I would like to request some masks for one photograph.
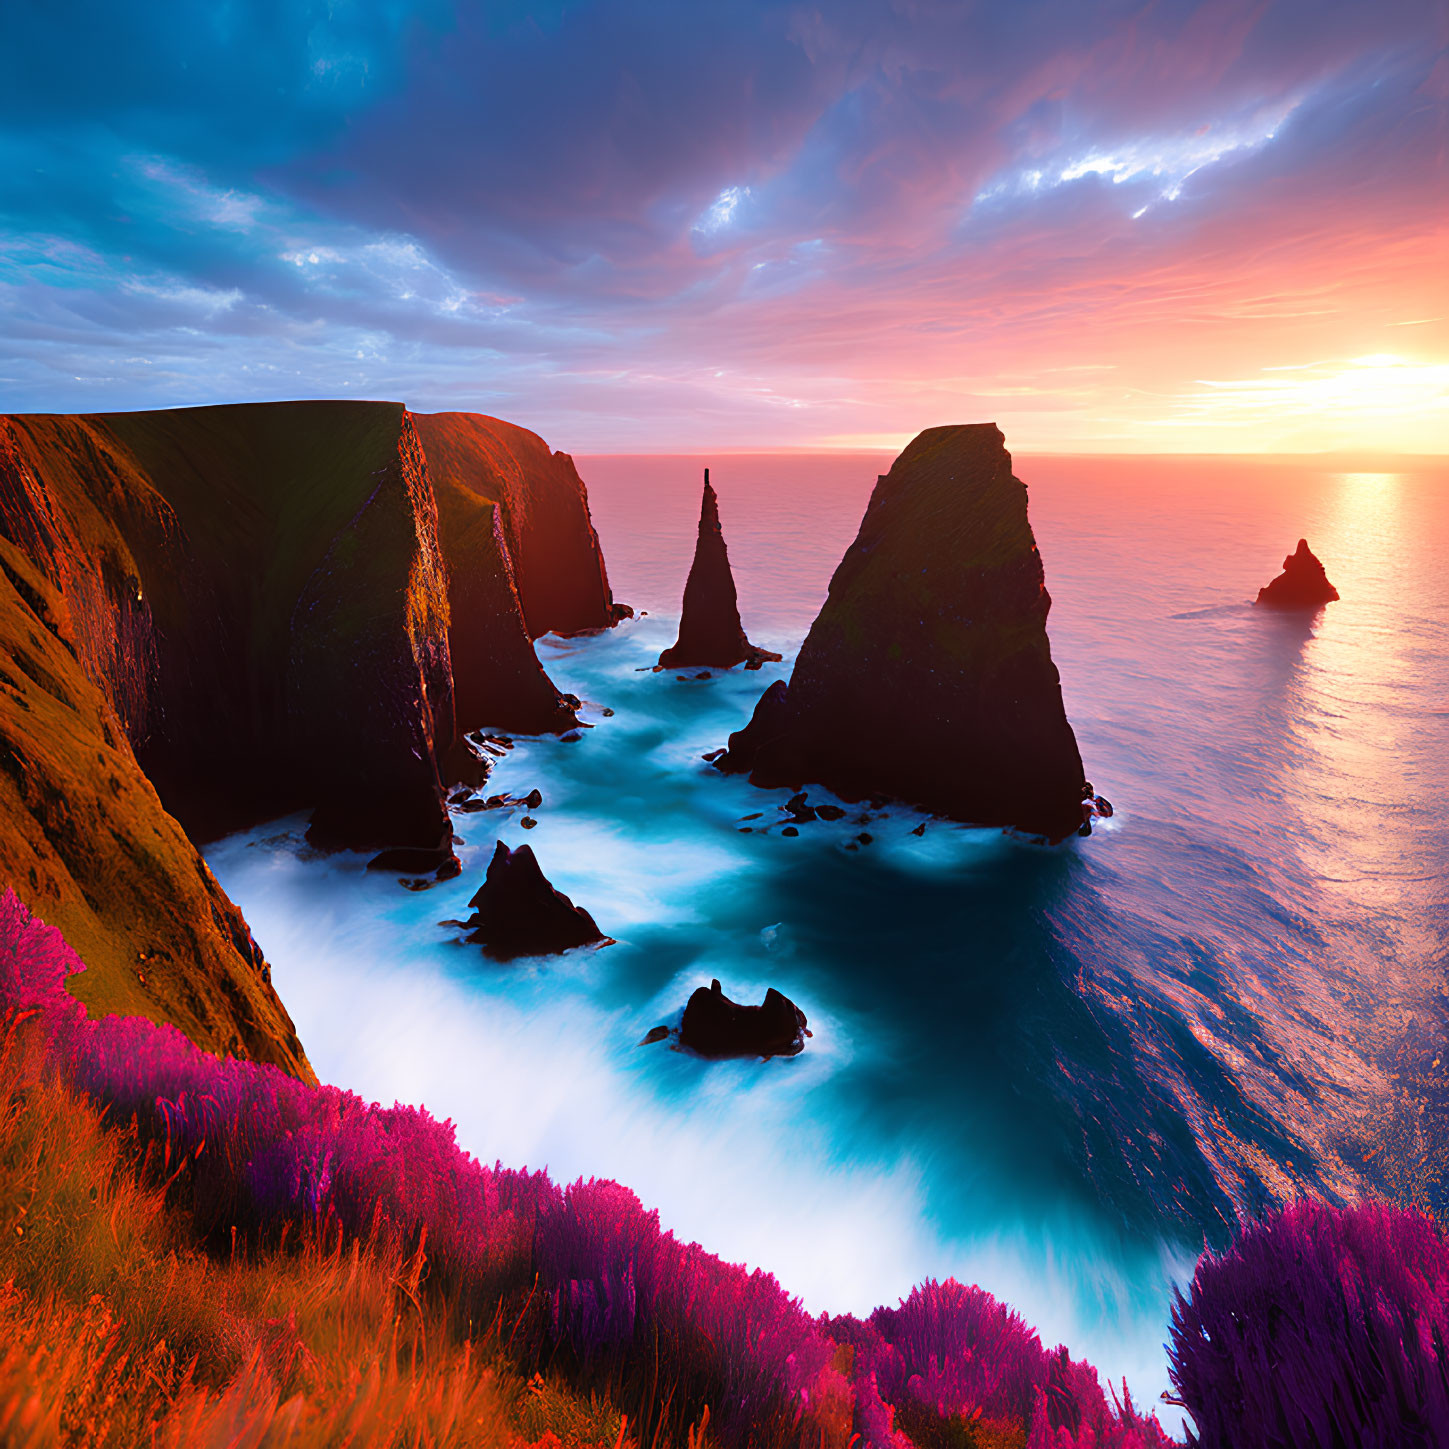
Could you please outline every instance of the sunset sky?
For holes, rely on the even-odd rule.
[[[819,4],[607,0],[603,3],[212,3],[9,0],[0,30],[0,411],[74,411],[297,397],[380,397],[507,416],[572,452],[896,446],[926,425],[995,419],[1014,448],[1041,451],[1449,451],[1449,13],[1443,0],[832,0]]]

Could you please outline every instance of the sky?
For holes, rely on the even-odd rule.
[[[572,453],[897,447],[927,425],[996,420],[1013,448],[1042,452],[1449,452],[1449,6],[1437,0],[837,0],[817,4],[640,0],[465,3],[331,0],[5,0],[0,51],[0,411],[75,412],[298,397],[393,397],[418,410],[462,409],[511,418]]]

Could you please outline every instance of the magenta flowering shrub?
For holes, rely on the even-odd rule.
[[[1186,1299],[1180,1293],[1173,1310],[1169,1370],[1175,1389],[1198,1426],[1189,1443],[1208,1449],[1276,1449],[1285,1445],[1362,1446],[1366,1449],[1421,1449],[1449,1445],[1449,1242],[1431,1218],[1377,1202],[1339,1210],[1304,1199],[1243,1230],[1225,1252],[1200,1258]]]
[[[135,1018],[90,1019],[65,989],[65,976],[84,967],[57,931],[38,922],[9,890],[0,897],[0,1012],[28,1019],[24,1038],[32,1069],[57,1073],[122,1121],[133,1118],[167,1170],[185,1165],[197,1223],[204,1232],[275,1232],[289,1222],[308,1222],[346,1234],[399,1233],[473,1306],[509,1305],[508,1344],[612,1385],[634,1383],[639,1393],[676,1402],[689,1424],[709,1405],[711,1433],[727,1444],[817,1444],[844,1449],[854,1432],[869,1449],[912,1449],[903,1421],[924,1431],[985,1414],[1029,1430],[1028,1449],[1158,1449],[1168,1442],[1154,1421],[1108,1408],[1093,1370],[1060,1351],[1049,1356],[1021,1319],[979,1289],[929,1281],[895,1309],[880,1309],[867,1320],[810,1318],[771,1275],[727,1263],[665,1231],[628,1188],[594,1179],[561,1191],[543,1174],[484,1167],[457,1146],[453,1125],[412,1107],[383,1108],[334,1087],[303,1084],[270,1066],[210,1056],[174,1028]]]
[[[549,1285],[550,1329],[557,1343],[567,1342],[585,1364],[611,1360],[624,1368],[630,1357],[651,1355],[656,1344],[668,1344],[674,1359],[689,1370],[713,1409],[711,1423],[726,1434],[766,1424],[776,1427],[801,1423],[834,1351],[811,1317],[767,1274],[732,1265],[659,1229],[657,1212],[646,1212],[633,1192],[609,1180],[573,1184],[540,1218],[537,1251],[540,1282]]]
[[[924,1417],[963,1425],[1017,1423],[1030,1426],[1028,1449],[1162,1449],[1171,1442],[1153,1417],[1138,1416],[1124,1387],[1122,1402],[1109,1408],[1093,1368],[1072,1359],[1062,1346],[1049,1354],[1021,1317],[977,1286],[926,1280],[895,1309],[879,1308],[863,1323],[849,1317],[830,1320],[827,1329],[837,1340],[854,1346],[855,1429],[868,1449],[901,1449]]]
[[[650,1248],[659,1235],[657,1213],[646,1213],[634,1193],[612,1181],[591,1180],[570,1186],[546,1217],[547,1230],[540,1234],[538,1256],[541,1279],[549,1282],[550,1326],[556,1341],[568,1340],[585,1360],[632,1343],[639,1323],[637,1281],[643,1276],[646,1301],[653,1296],[654,1286]]]
[[[1034,1392],[1045,1378],[1046,1361],[1039,1339],[1018,1315],[976,1286],[967,1287],[954,1280],[926,1280],[897,1309],[877,1308],[869,1320],[888,1349],[876,1357],[877,1381],[883,1398],[896,1403],[906,1396],[942,1415],[982,1413],[993,1418],[1031,1420]]]

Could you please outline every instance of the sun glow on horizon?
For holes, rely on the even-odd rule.
[[[1263,367],[1257,377],[1233,379],[1199,379],[1199,389],[1178,400],[1171,415],[1155,422],[1157,426],[1272,430],[1280,440],[1301,441],[1311,429],[1323,447],[1383,446],[1382,424],[1392,422],[1402,430],[1394,441],[1401,452],[1442,452],[1449,448],[1449,362],[1427,362],[1389,354],[1368,354],[1349,359]]]

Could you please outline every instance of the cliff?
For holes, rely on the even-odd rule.
[[[446,580],[431,489],[410,421],[400,404],[324,402],[234,406],[90,417],[15,417],[0,423],[0,533],[15,542],[62,595],[75,622],[78,658],[118,713],[139,761],[169,811],[200,841],[302,806],[314,806],[313,837],[326,846],[438,845],[449,829],[435,759],[454,739]]]
[[[917,436],[876,485],[856,539],[832,577],[828,598],[800,650],[789,685],[777,681],[763,696],[748,727],[734,734],[718,765],[769,787],[817,782],[850,799],[882,794],[970,823],[1011,827],[1056,841],[1077,830],[1083,818],[1084,768],[1064,707],[1045,627],[1050,601],[1027,513],[1027,495],[994,424],[933,428]]]
[[[453,665],[456,720],[460,732],[488,726],[525,734],[559,732],[577,725],[577,717],[539,663],[523,618],[498,505],[460,500],[457,495],[439,490],[440,532],[449,566],[450,650]]]
[[[94,1016],[115,1012],[174,1024],[207,1050],[270,1063],[306,1080],[314,1080],[290,1019],[270,983],[270,970],[245,924],[139,767],[118,713],[81,666],[73,617],[64,599],[15,545],[0,538],[0,876],[30,909],[62,930],[92,965],[71,982],[75,994]]]
[[[699,666],[728,668],[746,661],[757,664],[782,657],[751,644],[744,633],[737,604],[737,595],[719,517],[717,497],[705,468],[701,509],[695,552],[685,588],[679,636],[675,644],[659,656],[660,668]]]
[[[537,434],[501,420],[475,413],[414,414],[414,420],[443,513],[452,513],[448,501],[496,504],[501,510],[502,533],[513,562],[516,586],[528,632],[535,639],[550,631],[566,636],[611,627],[623,616],[625,607],[614,605],[598,540],[591,521],[585,488],[568,454],[552,452]],[[456,553],[445,525],[444,547],[451,561]]]
[[[0,622],[11,642],[7,679],[9,808],[0,820],[0,859],[25,900],[82,944],[92,967],[80,990],[102,1010],[141,1012],[176,1024],[205,1046],[309,1071],[243,919],[212,880],[192,844],[301,808],[313,810],[309,839],[326,848],[382,849],[447,862],[452,836],[441,786],[475,768],[456,723],[452,645],[460,647],[459,690],[465,722],[526,730],[565,729],[574,717],[539,667],[522,611],[506,537],[507,518],[535,557],[541,616],[556,626],[581,599],[614,618],[581,483],[564,455],[550,455],[534,435],[491,420],[456,420],[458,432],[495,439],[497,499],[447,474],[435,492],[413,419],[400,404],[347,401],[244,405],[129,414],[0,418],[0,541],[7,563]],[[71,713],[38,734],[27,729],[54,707]],[[551,582],[547,553],[557,546],[567,567]]]
[[[1340,598],[1339,592],[1327,579],[1324,565],[1310,550],[1305,540],[1300,539],[1295,552],[1284,559],[1283,572],[1259,591],[1256,602],[1282,608],[1316,608]]]
[[[487,726],[530,735],[567,730],[578,720],[538,661],[523,612],[517,584],[517,571],[506,537],[504,503],[489,499],[460,479],[456,450],[436,445],[428,466],[438,507],[439,540],[448,566],[450,616],[449,645],[453,671],[456,720],[460,733]]]

